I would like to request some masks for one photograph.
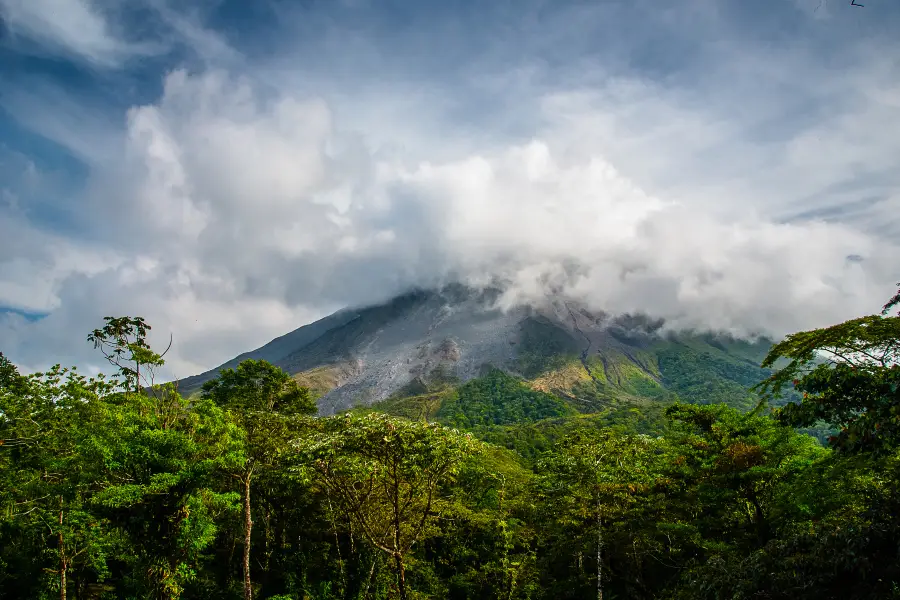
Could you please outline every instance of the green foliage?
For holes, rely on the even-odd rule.
[[[533,378],[543,373],[563,367],[570,359],[577,358],[581,350],[580,343],[564,330],[541,318],[531,318],[524,321],[521,327],[521,339],[518,350],[518,363],[519,371],[527,378]]]
[[[97,513],[108,519],[134,550],[125,561],[137,576],[126,586],[172,598],[179,597],[187,584],[194,580],[204,550],[216,539],[216,514],[233,509],[236,495],[217,490],[217,472],[239,460],[241,432],[218,407],[207,401],[195,402],[190,406],[171,388],[153,397],[129,393],[99,415],[100,423],[90,436],[86,456],[106,474],[106,484],[92,497]]]
[[[900,318],[873,315],[856,319],[831,327],[793,334],[772,348],[764,363],[767,367],[782,358],[791,361],[759,386],[771,398],[776,398],[790,385],[804,395],[799,402],[785,405],[777,413],[779,419],[794,426],[808,427],[822,421],[840,428],[839,434],[829,439],[835,448],[845,451],[871,451],[886,452],[895,447],[900,436]]]
[[[362,406],[352,409],[353,414],[366,414],[372,412],[378,412],[417,421],[435,421],[439,411],[444,401],[455,393],[453,389],[446,389],[438,392],[430,392],[419,395],[409,396],[393,397],[369,406]]]
[[[253,526],[252,493],[254,479],[258,492],[261,485],[271,498],[271,489],[278,486],[276,481],[284,467],[284,455],[292,438],[298,436],[305,422],[300,417],[317,412],[308,389],[302,387],[284,371],[266,361],[249,359],[239,363],[237,370],[223,369],[217,378],[202,385],[202,398],[226,409],[230,420],[240,426],[244,434],[240,454],[222,468],[240,489],[243,521],[243,585],[245,599],[250,600],[253,594],[251,571],[252,532]]]
[[[365,540],[395,561],[399,597],[407,598],[404,559],[414,545],[428,535],[434,517],[443,511],[444,502],[439,490],[451,483],[462,462],[478,451],[480,445],[471,437],[439,425],[397,419],[377,414],[354,416],[348,413],[319,421],[315,438],[303,440],[297,446],[317,481],[321,482],[329,498],[339,505],[342,515],[356,526]]]
[[[202,387],[202,395],[221,406],[240,411],[274,411],[285,415],[304,414],[314,414],[317,410],[307,388],[303,388],[285,372],[267,361],[249,359],[240,363],[236,369],[223,369],[216,378],[205,383]]]
[[[668,428],[663,405],[652,405],[640,408],[630,405],[623,405],[610,408],[600,413],[572,417],[550,418],[535,422],[480,428],[475,433],[481,439],[492,444],[511,450],[531,464],[551,449],[560,439],[578,432],[589,432],[607,429],[623,434],[642,434],[656,437],[665,433]]]
[[[545,582],[546,589],[555,597],[589,597],[594,590],[598,598],[603,591],[626,595],[643,579],[643,564],[648,556],[660,551],[658,535],[652,522],[647,523],[645,505],[657,486],[664,455],[665,441],[640,435],[622,435],[607,431],[578,431],[560,440],[540,466],[544,474],[540,491],[542,517],[555,526],[546,541],[551,550],[542,559],[545,573],[555,573],[555,577]],[[581,567],[573,570],[560,562],[561,558],[571,556],[574,549]]]
[[[673,421],[679,434],[671,437],[679,449],[673,473],[682,479],[697,478],[697,492],[703,499],[703,504],[714,507],[712,515],[708,512],[703,518],[714,517],[718,529],[725,532],[729,543],[762,545],[768,542],[786,507],[779,495],[792,487],[793,479],[826,453],[813,439],[777,424],[769,417],[737,412],[722,405],[702,406],[678,404],[669,408],[666,413]]]
[[[458,388],[455,393],[445,398],[437,415],[438,419],[449,425],[466,428],[476,428],[481,426],[531,422],[546,418],[562,416],[575,413],[562,400],[549,394],[533,390],[523,381],[496,369],[492,369],[487,375],[470,381]]]
[[[147,343],[146,338],[151,328],[142,317],[105,317],[105,326],[90,333],[86,339],[100,350],[109,363],[118,368],[118,375],[122,376],[126,387],[134,391],[139,391],[142,385],[153,385],[153,368],[164,365],[163,357],[166,352],[161,355],[153,352]],[[144,374],[140,373],[142,365],[145,370]]]
[[[739,409],[750,409],[758,403],[758,398],[751,392],[751,388],[770,373],[748,362],[716,355],[711,352],[702,352],[689,347],[670,344],[658,350],[659,366],[665,387],[684,401],[701,404],[713,404],[724,403]]]
[[[206,384],[198,397],[183,399],[173,386],[138,386],[163,359],[147,347],[142,319],[111,319],[92,335],[118,370],[117,378],[87,378],[57,365],[46,373],[24,376],[0,354],[0,598],[258,598],[344,600],[414,598],[550,600],[591,598],[750,599],[879,598],[900,597],[900,460],[896,349],[899,317],[874,316],[787,337],[757,368],[730,350],[737,342],[696,339],[679,347],[668,341],[628,356],[612,350],[587,360],[597,379],[571,369],[577,355],[553,372],[550,355],[569,346],[540,349],[541,321],[531,324],[533,384],[496,370],[460,386],[439,374],[376,406],[316,420],[309,392],[268,362],[248,360]],[[795,428],[820,433],[837,426],[831,450]],[[752,385],[778,406],[773,416],[759,409]],[[760,348],[747,346],[740,355],[747,358]]]

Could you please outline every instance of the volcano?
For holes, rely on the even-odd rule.
[[[240,355],[214,369],[177,382],[181,393],[194,394],[223,368],[233,368],[245,359],[264,359],[284,369],[316,395],[320,414],[325,415],[398,397],[423,394],[438,387],[464,383],[497,369],[524,381],[532,388],[561,397],[581,412],[592,412],[605,404],[627,402],[639,404],[672,398],[695,402],[722,402],[746,408],[756,401],[749,388],[769,374],[758,366],[772,343],[765,339],[748,341],[708,332],[666,330],[664,321],[641,315],[612,315],[590,311],[578,303],[562,297],[547,296],[542,303],[500,308],[500,289],[475,290],[458,284],[435,290],[415,290],[378,305],[343,310],[279,337],[255,350]]]

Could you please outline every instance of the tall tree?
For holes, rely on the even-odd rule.
[[[408,421],[374,413],[360,417],[347,414],[321,420],[318,434],[297,442],[305,459],[329,494],[370,544],[390,557],[394,562],[399,598],[406,600],[408,595],[405,567],[406,556],[416,543],[422,539],[435,516],[442,511],[445,502],[439,493],[441,486],[451,483],[462,463],[478,451],[480,446],[472,437],[436,424]]]
[[[839,433],[830,439],[832,446],[839,451],[864,451],[887,452],[900,442],[900,316],[870,315],[829,327],[791,334],[773,347],[763,363],[763,367],[775,367],[779,360],[788,362],[758,387],[770,398],[778,396],[790,385],[803,394],[799,403],[789,403],[775,413],[783,423],[797,427],[807,427],[823,421],[839,428]],[[895,297],[884,308],[885,313],[899,301]]]
[[[207,548],[215,541],[221,516],[237,507],[238,494],[220,491],[220,472],[243,462],[242,432],[221,409],[208,400],[187,401],[168,385],[149,395],[128,392],[110,404],[89,432],[90,441],[85,446],[85,458],[106,474],[106,485],[91,498],[96,511],[115,525],[130,547],[130,553],[123,557],[133,574],[129,593],[175,600],[182,596],[188,584],[197,579],[199,564]]]
[[[101,328],[95,329],[88,335],[87,340],[100,350],[106,359],[118,369],[118,374],[123,377],[126,387],[138,393],[143,386],[151,386],[153,382],[153,368],[164,365],[163,357],[171,346],[171,337],[168,349],[159,355],[151,349],[146,340],[151,327],[142,317],[126,317],[105,317],[106,324]],[[143,375],[141,371],[142,365],[145,370]]]
[[[119,371],[125,391],[98,408],[97,423],[86,432],[85,458],[104,472],[108,483],[91,498],[98,512],[115,524],[131,543],[134,553],[128,557],[135,571],[145,573],[151,593],[170,600],[180,597],[186,583],[196,578],[196,562],[216,536],[216,513],[229,509],[232,498],[215,490],[215,474],[222,468],[240,461],[239,432],[225,417],[224,412],[208,400],[189,403],[177,393],[174,384],[153,385],[153,368],[164,365],[163,355],[155,352],[145,341],[151,326],[141,317],[105,317],[106,325],[89,333],[88,338]],[[141,393],[145,384],[150,386],[153,394]]]
[[[69,574],[76,569],[92,570],[95,576],[102,576],[110,544],[107,529],[89,510],[90,499],[100,486],[96,465],[85,458],[85,431],[94,421],[94,414],[103,397],[111,392],[113,386],[102,379],[87,379],[73,370],[55,366],[47,372],[22,377],[5,358],[0,357],[0,475],[0,501],[4,509],[4,519],[10,527],[51,550],[56,563],[53,569],[60,598],[65,599],[69,587]]]
[[[283,370],[265,361],[248,359],[240,363],[236,369],[223,369],[217,378],[206,382],[202,388],[202,396],[228,411],[233,420],[240,425],[245,434],[245,457],[240,467],[231,474],[240,482],[242,499],[244,542],[242,566],[244,598],[251,600],[253,593],[251,574],[251,547],[253,523],[252,514],[251,489],[254,478],[275,467],[279,458],[297,431],[297,416],[315,414],[317,409],[307,389],[300,386]]]
[[[540,465],[545,472],[543,486],[548,508],[567,535],[574,537],[578,530],[592,532],[594,593],[598,600],[604,598],[604,581],[609,579],[605,567],[609,561],[606,551],[610,545],[605,534],[617,522],[629,521],[626,516],[655,482],[658,471],[655,465],[659,441],[647,436],[620,435],[609,430],[576,432],[567,436],[558,442],[551,453]],[[633,538],[636,549],[638,540]]]

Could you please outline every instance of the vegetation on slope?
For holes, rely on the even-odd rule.
[[[670,343],[661,348],[657,352],[663,385],[684,401],[702,404],[725,403],[743,410],[751,409],[758,401],[758,396],[749,389],[771,373],[758,366],[723,355],[717,355],[710,352],[702,352],[686,346]]]
[[[575,413],[562,400],[552,395],[531,389],[526,383],[497,369],[493,369],[484,376],[467,382],[445,397],[437,415],[438,419],[451,426],[468,429],[473,429],[485,426],[519,423],[528,423],[547,418],[564,416]]]

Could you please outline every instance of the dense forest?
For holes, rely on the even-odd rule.
[[[140,318],[110,318],[87,337],[115,370],[112,376],[89,378],[60,365],[44,373],[25,375],[0,354],[0,598],[331,599],[443,598],[562,599],[824,599],[900,598],[900,366],[900,316],[889,315],[900,303],[899,293],[880,314],[789,336],[774,346],[762,366],[774,370],[753,388],[759,403],[740,407],[695,402],[695,396],[585,414],[499,370],[452,389],[438,409],[399,415],[368,408],[317,419],[314,397],[286,373],[264,361],[247,360],[206,383],[200,393],[182,398],[174,384],[148,385],[164,358],[146,344],[150,326]],[[823,443],[806,431],[832,431]]]

